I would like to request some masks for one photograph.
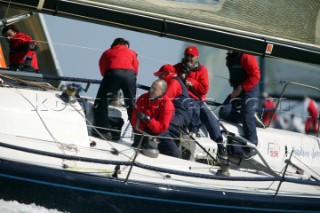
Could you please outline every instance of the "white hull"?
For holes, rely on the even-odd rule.
[[[221,168],[189,160],[178,159],[160,154],[158,158],[151,158],[139,153],[131,172],[129,164],[137,151],[131,147],[132,139],[130,131],[117,143],[105,141],[88,135],[87,126],[84,114],[78,102],[64,106],[59,97],[60,92],[10,88],[0,87],[0,99],[5,101],[0,102],[0,119],[2,123],[0,127],[0,159],[6,161],[26,164],[63,172],[74,174],[90,174],[90,178],[107,178],[105,183],[114,173],[116,164],[106,164],[102,161],[126,162],[126,165],[120,165],[120,171],[116,179],[124,184],[137,182],[152,186],[157,185],[159,190],[173,190],[180,187],[192,190],[216,193],[223,195],[253,196],[272,197],[280,197],[304,198],[320,200],[320,186],[300,183],[294,183],[313,176],[318,178],[320,157],[319,152],[319,139],[301,134],[273,129],[259,129],[259,142],[258,149],[268,165],[278,176],[274,177],[268,170],[266,166],[259,156],[239,166],[232,164],[230,171],[230,177],[222,177],[215,174]],[[289,181],[282,182],[279,190],[280,178],[286,165],[285,160],[289,158],[294,146],[292,161],[305,171],[303,175],[296,174],[297,168],[289,166],[285,176]],[[199,142],[214,155],[216,152],[216,144],[203,136]],[[192,160],[207,155],[198,148],[194,148]],[[237,126],[226,123],[222,123],[229,131],[238,133]],[[102,163],[84,162],[83,159],[92,159],[98,160]],[[67,156],[84,158],[80,160],[69,160]],[[112,154],[113,149],[119,150],[119,155]],[[96,141],[96,146],[90,147],[92,141]],[[3,171],[0,176],[7,177]],[[124,112],[120,107],[117,112]],[[57,110],[62,106],[63,110]],[[124,125],[123,130],[127,129]]]

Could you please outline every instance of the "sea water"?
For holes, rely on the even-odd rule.
[[[55,209],[48,209],[41,206],[39,206],[33,203],[28,205],[26,204],[19,203],[16,201],[5,201],[1,199],[0,200],[0,213],[62,213],[62,212]]]

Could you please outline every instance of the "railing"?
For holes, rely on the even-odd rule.
[[[307,88],[315,90],[319,92],[320,92],[320,88],[319,88],[312,86],[308,85],[295,82],[287,82],[282,90],[279,100],[278,102],[277,100],[277,103],[275,107],[276,110],[272,113],[272,116],[268,124],[268,127],[272,122],[274,118],[275,114],[275,112],[277,111],[279,104],[280,106],[280,101],[281,101],[283,97],[287,87],[290,85],[293,85]],[[320,125],[318,125],[317,137],[319,137]],[[320,115],[318,119],[319,121],[320,119]]]
[[[21,71],[12,71],[12,70],[0,68],[0,75],[1,73],[2,77],[7,75],[27,80],[36,80],[41,81],[46,80],[65,81],[82,83],[86,83],[87,85],[85,89],[83,90],[87,91],[89,88],[91,84],[100,84],[101,80],[83,78],[73,77],[57,76],[49,75],[45,75],[38,73],[27,72]],[[138,84],[137,85],[138,89],[148,90],[151,88],[149,87],[144,85]]]

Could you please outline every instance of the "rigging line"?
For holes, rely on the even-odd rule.
[[[228,80],[230,79],[227,77],[222,76],[214,74],[213,76],[223,79]]]
[[[54,141],[42,139],[30,137],[25,136],[15,135],[15,137],[17,137],[25,139],[30,139],[34,141],[32,142],[41,143],[46,143],[50,145],[53,143],[55,143]],[[91,147],[84,146],[78,145],[76,146],[80,148],[83,150],[87,150],[91,151],[94,149]],[[95,153],[96,152],[100,152],[104,153],[107,152],[111,152],[108,150],[104,149],[94,148]],[[119,151],[121,152],[125,152],[133,149],[130,148],[125,150]],[[128,155],[124,154],[127,158],[131,158]],[[90,141],[94,141],[93,140],[89,138]]]
[[[294,155],[293,156],[293,157],[305,166],[311,171],[315,173],[314,174],[318,175],[319,178],[320,176],[316,171],[315,171],[307,165]]]
[[[105,51],[105,49],[90,47],[78,45],[64,43],[58,42],[50,42],[54,45],[58,46],[62,46],[76,48],[84,49],[89,50],[97,51],[101,52]],[[140,54],[138,54],[138,57],[144,58],[146,59],[155,61],[163,63],[168,63],[168,61],[155,58],[147,56]],[[48,44],[50,43],[46,41],[36,40],[32,40],[36,42],[36,43],[43,44]],[[7,38],[4,36],[0,36],[0,38]]]
[[[100,51],[104,51],[104,50],[100,48],[96,48],[84,46],[69,44],[66,43],[52,42],[53,45],[60,46],[70,47],[77,48],[85,49],[89,50]],[[40,41],[42,42],[36,41],[38,43],[43,43],[48,44],[48,42],[46,42]]]
[[[109,141],[102,135],[101,134],[94,126],[93,128],[93,124],[87,119],[85,115],[80,112],[80,110],[77,110],[73,104],[69,104],[74,110],[78,112],[78,113],[84,120],[85,121],[89,123],[89,124],[100,136],[101,137],[104,139],[111,148],[117,150],[111,143],[110,141]],[[123,156],[128,157],[128,156],[118,151],[118,152],[122,154]],[[108,153],[110,156],[111,157],[113,156],[108,152]],[[80,103],[79,105],[81,106]]]
[[[94,126],[92,124],[90,125],[86,125],[93,128],[105,130],[117,132],[121,132],[121,130],[118,130],[109,128]],[[154,135],[150,135],[148,134],[147,136],[156,138],[165,139],[169,139],[180,140],[180,139],[180,137],[166,137]],[[132,135],[144,135],[140,133],[136,133],[132,132]],[[180,141],[194,141],[191,139],[184,139],[182,140]],[[220,144],[221,143],[215,142],[216,144]]]
[[[108,130],[111,131],[120,131],[122,130],[118,130],[112,129],[99,127],[93,126],[93,124],[83,115],[71,104],[69,105],[74,108],[82,117],[83,118],[90,124],[86,126],[91,126],[93,128],[100,134],[97,130],[97,128],[102,129]],[[20,81],[26,83],[36,84],[34,85],[37,86],[41,88],[45,86],[43,86],[29,81],[25,81],[18,78],[10,77],[6,75],[0,74],[0,76],[2,76],[13,80]],[[170,139],[178,139],[180,138],[172,137],[159,137],[157,138]],[[110,146],[115,149],[115,147],[107,140],[102,136],[107,143],[109,143]],[[63,144],[62,143],[55,140],[56,143],[60,143],[60,145],[62,145],[60,148],[63,150],[62,147],[63,149]],[[10,86],[14,87],[16,90],[17,88],[12,85]],[[22,95],[19,90],[17,91]],[[32,103],[28,102],[34,107],[35,108],[32,104]],[[40,116],[37,110],[36,111],[38,114]],[[131,133],[134,134],[138,134],[136,133]],[[48,128],[47,130],[49,131]],[[40,118],[41,120],[41,117]],[[49,133],[50,135],[50,132]]]
[[[5,14],[4,18],[8,17],[7,16],[7,14],[9,10],[11,4],[11,0],[10,0],[7,8]]]
[[[42,144],[46,143],[46,144],[51,146],[53,144],[51,143],[56,143],[55,141],[43,139],[31,137],[16,135],[15,136],[15,137],[19,137],[20,138],[32,140],[32,142],[36,143],[40,143]],[[78,145],[76,146],[84,150],[90,150],[91,152],[92,148],[90,147]],[[108,151],[110,150],[99,149],[95,148],[95,151],[99,151],[103,152]],[[58,142],[62,144],[64,143],[60,142]],[[68,143],[67,145],[69,145]]]
[[[141,56],[141,58],[145,58],[146,59],[155,61],[160,62],[165,64],[170,62],[167,61],[165,60],[158,59],[151,57],[139,54],[138,53],[138,57]]]
[[[117,132],[121,132],[121,130],[117,130],[109,128],[106,128],[94,126],[89,122],[91,121],[88,121],[86,117],[83,115],[77,110],[79,112],[83,119],[85,119],[89,124],[90,125],[86,125],[95,129],[101,129],[111,131]],[[185,139],[181,140],[181,138],[175,137],[164,137],[160,136],[162,137],[152,135],[148,135],[148,137],[151,137],[163,139],[168,139],[179,140],[183,142],[187,142],[191,140],[192,139]],[[108,144],[113,148],[115,147],[111,144],[112,143],[104,138],[105,142],[106,140]],[[140,133],[136,133],[132,132],[132,135],[143,135]],[[217,145],[221,143],[215,142]],[[123,153],[119,152],[120,153],[124,155]],[[245,145],[242,146],[246,147]],[[124,156],[128,157],[127,155]],[[73,105],[72,107],[74,107]]]
[[[94,149],[95,152],[103,152],[101,153],[108,152],[112,152],[112,151],[105,149],[101,148],[91,147],[77,146],[79,147],[83,149],[83,150],[87,150],[92,151]],[[128,149],[125,149],[118,152],[121,153],[127,157],[127,158],[131,158],[126,154],[125,153],[125,152],[132,151],[133,151],[133,147],[129,147]],[[91,141],[95,141],[90,138],[89,139]]]
[[[91,50],[100,51],[104,51],[104,50],[100,48],[96,48],[84,46],[70,44],[58,42],[51,42],[53,45],[62,46],[77,48],[87,49]],[[40,40],[33,40],[35,39],[31,40],[39,44],[49,44],[49,42]],[[6,39],[6,37],[1,35],[0,38],[2,38]],[[16,40],[24,40],[21,38],[16,38]]]
[[[28,84],[30,84],[34,86],[38,87],[45,90],[47,89],[52,90],[57,90],[57,91],[59,90],[54,87],[50,85],[46,85],[40,82],[36,82],[24,80],[10,76],[4,74],[0,74],[0,77],[8,78],[9,79],[23,83]]]
[[[267,190],[269,190],[271,186],[276,182],[274,181],[270,182],[272,183],[267,187]],[[282,174],[285,168],[285,165],[279,173],[278,171],[278,176],[279,174],[280,176],[281,172]]]
[[[33,107],[39,118],[47,131],[55,143],[60,144],[58,145],[63,145],[62,143],[57,140],[51,132],[48,127],[45,123],[43,119],[37,109],[28,98],[23,95],[14,85],[10,84],[27,102]],[[65,156],[66,154],[66,153],[62,147],[58,146],[58,148],[62,151]]]

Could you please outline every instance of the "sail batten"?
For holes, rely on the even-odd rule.
[[[278,32],[270,33],[271,31],[267,29],[263,30],[263,25],[259,26],[259,22],[253,23],[251,27],[239,27],[241,22],[245,26],[250,19],[241,18],[236,22],[231,18],[225,18],[224,22],[228,21],[233,24],[222,24],[222,14],[232,10],[230,8],[230,2],[239,2],[224,0],[208,0],[202,1],[207,8],[203,7],[195,1],[171,0],[172,1],[160,0],[156,1],[152,0],[116,0],[75,0],[71,1],[65,0],[61,1],[55,0],[45,1],[40,10],[36,10],[40,1],[36,0],[0,0],[0,4],[5,5],[10,3],[12,7],[21,7],[28,10],[32,10],[54,15],[88,21],[127,29],[197,43],[225,49],[234,49],[251,53],[256,55],[288,59],[315,64],[320,64],[320,47],[317,42],[316,36],[317,24],[311,29],[309,22],[304,30],[310,36],[304,35],[308,39],[293,38],[287,35],[279,36]],[[320,3],[308,17],[313,20],[320,7]],[[205,16],[209,16],[201,20],[192,18],[202,13],[200,17]],[[174,16],[174,12],[180,8],[181,12]],[[191,18],[185,18],[180,14],[188,14]],[[190,5],[197,6],[195,9],[185,7]],[[209,22],[212,20],[221,20],[214,23]],[[258,30],[253,30],[254,25]],[[273,31],[278,31],[275,26]],[[316,1],[308,0],[313,3]],[[248,0],[243,1],[254,2]]]

